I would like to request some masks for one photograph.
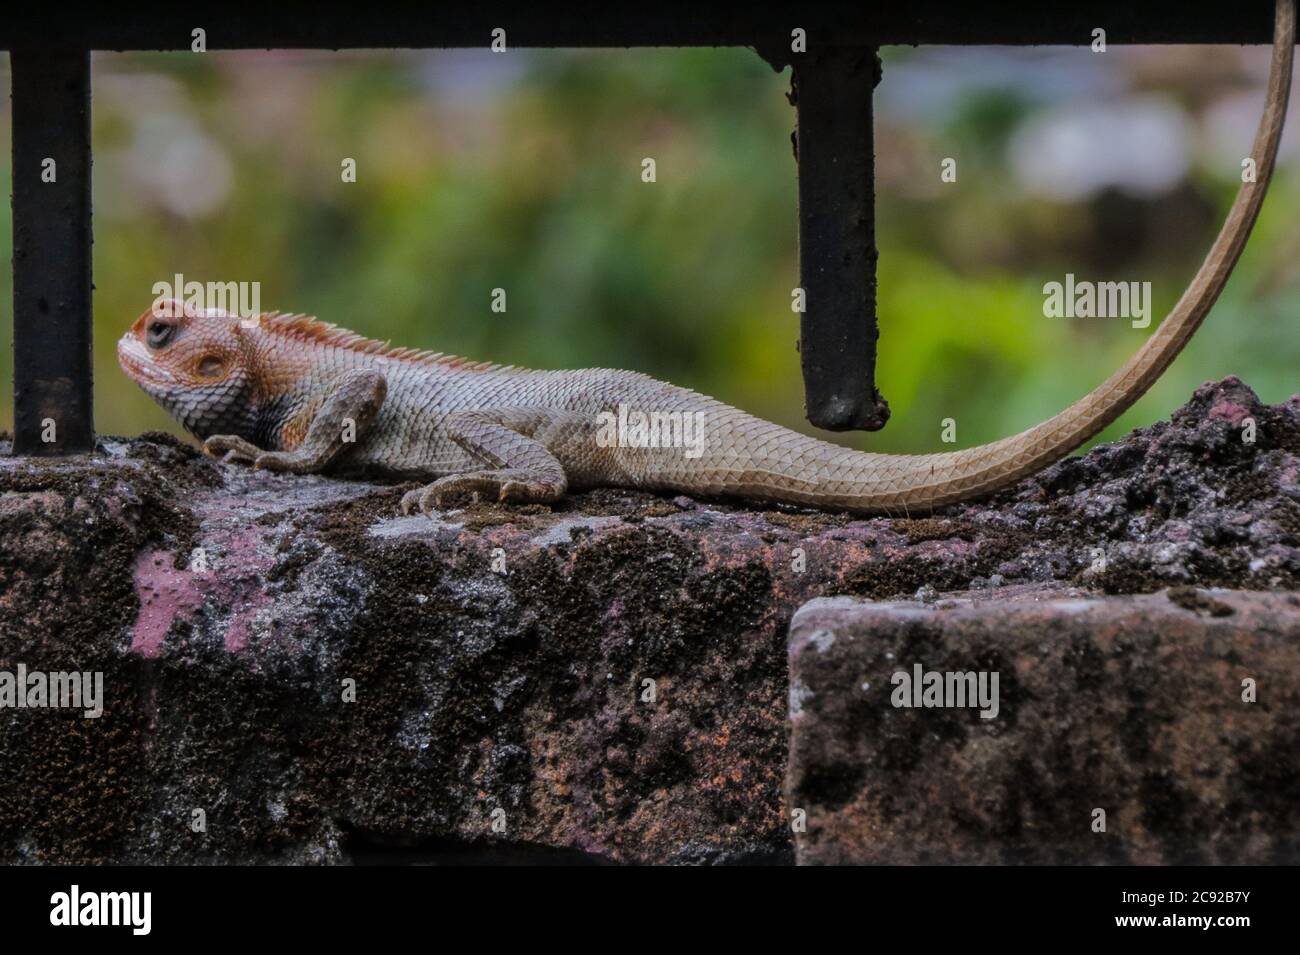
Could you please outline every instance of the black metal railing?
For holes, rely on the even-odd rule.
[[[191,2],[131,13],[106,8],[100,20],[83,19],[53,5],[13,4],[0,13],[0,48],[11,51],[13,118],[14,334],[15,454],[61,454],[88,451],[94,442],[91,376],[90,50],[190,50],[195,28],[204,29],[206,49],[488,47],[496,29],[505,29],[508,47],[740,46],[753,48],[778,70],[791,65],[799,187],[799,268],[805,306],[800,322],[800,350],[808,420],[830,430],[879,429],[888,418],[888,406],[874,386],[877,332],[872,93],[880,79],[878,50],[881,45],[1091,44],[1095,28],[1105,29],[1108,43],[1270,43],[1272,30],[1271,0],[1244,0],[1227,6],[1186,4],[1183,0],[1088,0],[1066,4],[1009,0],[961,3],[950,0],[905,0],[895,3],[834,2],[815,5],[657,1],[653,3],[435,4],[416,8],[375,0],[361,7],[237,9],[208,2]],[[806,53],[792,49],[795,29],[806,36]],[[42,177],[52,159],[56,178]]]

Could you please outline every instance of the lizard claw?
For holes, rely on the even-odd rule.
[[[252,463],[258,455],[262,453],[258,448],[239,436],[231,435],[213,435],[204,441],[202,449],[205,454],[212,457],[220,456],[219,460],[223,463]]]
[[[531,473],[518,469],[502,469],[494,471],[479,471],[447,475],[424,487],[407,492],[403,497],[400,507],[403,514],[409,514],[417,505],[422,513],[431,516],[433,512],[447,508],[457,499],[467,499],[475,503],[490,500],[501,504],[556,500],[563,492],[563,486],[548,485]]]
[[[419,508],[423,513],[423,508],[420,507],[420,498],[425,488],[417,488],[404,494],[400,503],[399,508],[402,515],[409,515],[413,509]]]
[[[526,484],[518,481],[509,480],[501,483],[498,490],[497,499],[499,503],[506,503],[518,500],[525,500],[527,497],[528,488]]]
[[[435,511],[441,508],[443,504],[435,490],[435,486],[431,484],[407,492],[403,495],[399,507],[401,514],[409,515],[416,510],[428,517],[432,517]]]

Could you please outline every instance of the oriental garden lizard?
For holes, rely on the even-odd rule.
[[[153,304],[118,342],[119,362],[128,375],[201,440],[206,452],[261,468],[298,473],[359,472],[431,481],[403,497],[402,510],[430,512],[468,494],[505,502],[554,502],[570,490],[608,486],[796,504],[859,513],[903,512],[983,496],[1060,459],[1114,421],[1152,385],[1190,339],[1218,296],[1244,247],[1271,178],[1289,95],[1294,37],[1294,0],[1279,0],[1266,103],[1251,155],[1258,171],[1254,181],[1243,183],[1221,231],[1178,304],[1134,356],[1098,388],[1043,423],[1012,437],[966,450],[913,456],[866,453],[823,442],[742,412],[709,397],[626,370],[533,371],[389,346],[306,316],[274,313],[245,318],[168,301]]]

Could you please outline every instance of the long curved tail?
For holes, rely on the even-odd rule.
[[[1256,169],[1255,182],[1243,182],[1220,233],[1179,302],[1135,355],[1099,387],[1050,419],[1019,434],[992,443],[956,452],[909,456],[861,453],[809,438],[787,444],[774,453],[768,434],[749,434],[738,444],[769,449],[727,469],[711,490],[869,513],[941,505],[990,493],[1061,458],[1091,438],[1131,407],[1163,373],[1191,338],[1219,296],[1246,243],[1265,196],[1272,175],[1288,103],[1295,38],[1295,0],[1278,0],[1266,103],[1251,153]],[[760,420],[743,416],[746,425],[729,429],[737,439]]]

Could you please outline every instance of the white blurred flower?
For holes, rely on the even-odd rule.
[[[943,120],[974,94],[1001,91],[1034,102],[1056,102],[1072,98],[1096,98],[1121,93],[1126,78],[1102,58],[1073,47],[1044,46],[1031,48],[934,46],[912,51],[905,60],[885,65],[884,80],[875,92],[876,114],[897,123],[931,123]]]
[[[223,148],[188,116],[176,112],[139,116],[128,158],[129,168],[142,193],[177,215],[193,219],[205,216],[216,210],[227,199],[233,184],[232,165]]]
[[[1137,196],[1150,197],[1169,191],[1185,177],[1190,163],[1191,121],[1180,107],[1162,96],[1144,95],[1092,104],[1075,101],[1052,106],[1030,117],[1015,133],[1010,144],[1009,164],[1021,187],[1033,194],[1061,201],[1080,201],[1110,186]]]
[[[1208,161],[1217,175],[1235,178],[1240,177],[1242,160],[1250,154],[1258,124],[1265,94],[1262,87],[1254,90],[1239,92],[1219,99],[1207,110],[1203,122],[1204,150]],[[1288,112],[1288,119],[1278,154],[1284,160],[1300,155],[1300,136],[1294,127],[1300,119],[1300,103],[1293,97]]]

